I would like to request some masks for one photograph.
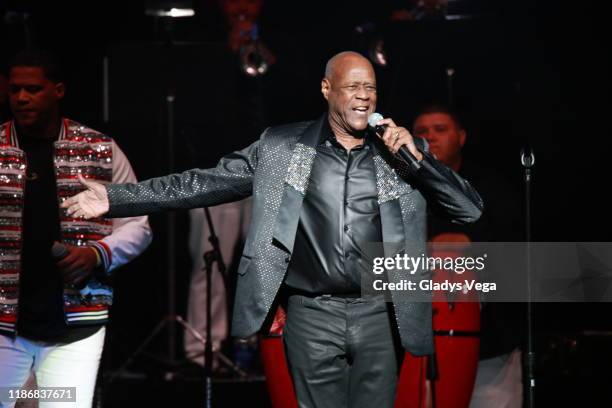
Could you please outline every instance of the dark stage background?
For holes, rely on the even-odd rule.
[[[214,5],[201,1],[195,18],[174,22],[172,36],[150,17],[144,17],[144,1],[87,2],[0,2],[0,17],[7,9],[29,12],[28,33],[15,19],[0,20],[0,63],[4,65],[29,37],[34,43],[59,53],[68,73],[68,93],[64,106],[65,115],[112,135],[128,155],[140,180],[197,166],[212,166],[222,154],[252,143],[266,126],[318,117],[326,108],[318,87],[327,58],[344,49],[364,50],[364,38],[354,33],[355,26],[372,21],[384,37],[389,61],[388,67],[377,67],[379,86],[379,109],[408,128],[419,105],[448,99],[447,68],[454,68],[453,103],[463,118],[468,131],[467,158],[489,167],[511,182],[522,199],[522,171],[519,160],[519,149],[528,143],[535,149],[533,235],[535,241],[610,241],[609,200],[609,148],[611,108],[610,21],[595,0],[565,4],[558,2],[499,1],[475,2],[480,17],[444,22],[392,23],[385,21],[392,4],[379,1],[266,1],[261,20],[261,37],[279,60],[264,77],[249,78],[240,73],[238,61],[225,47],[223,21]],[[612,362],[603,351],[611,346],[612,339],[581,337],[585,330],[612,330],[609,304],[571,305],[537,305],[535,322],[542,339],[540,346],[542,386],[563,401],[573,401],[577,388],[559,386],[572,383],[595,385],[602,381],[600,368]],[[112,370],[125,360],[166,313],[165,214],[150,217],[156,238],[146,254],[115,274],[116,299],[109,328],[105,367]],[[177,248],[177,312],[185,315],[189,270],[186,242],[186,213],[179,213]],[[166,141],[167,116],[165,106],[168,89],[176,95],[175,128],[175,169],[168,169]],[[109,61],[109,121],[103,117],[103,58]],[[131,369],[159,373],[165,371],[154,359],[140,358]],[[163,334],[148,349],[152,354],[163,353],[166,347]],[[566,346],[575,338],[582,347]]]

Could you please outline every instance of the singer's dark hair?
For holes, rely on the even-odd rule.
[[[29,49],[20,52],[12,59],[9,65],[9,71],[16,67],[37,67],[42,69],[46,78],[55,83],[64,82],[64,77],[62,69],[55,55],[49,51],[36,49]]]
[[[457,112],[451,107],[447,105],[440,103],[432,103],[434,104],[429,104],[420,109],[415,117],[415,119],[422,115],[428,114],[441,113],[450,116],[455,123],[459,129],[463,129],[463,124],[461,119]]]

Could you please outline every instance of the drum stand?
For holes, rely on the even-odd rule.
[[[436,408],[437,405],[436,400],[436,381],[438,380],[437,357],[434,349],[434,352],[427,356],[427,360],[426,379],[429,380],[430,387],[431,403],[430,408]]]

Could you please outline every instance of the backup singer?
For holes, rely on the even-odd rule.
[[[39,387],[76,387],[76,404],[62,403],[62,406],[91,407],[96,378],[105,335],[105,325],[112,300],[112,290],[108,283],[108,274],[140,254],[151,242],[151,231],[146,216],[117,219],[96,218],[87,221],[72,218],[59,208],[59,202],[82,189],[76,178],[78,174],[101,183],[135,182],[136,178],[126,157],[112,139],[78,123],[60,116],[59,104],[66,91],[59,67],[51,55],[41,52],[27,52],[17,56],[11,65],[9,77],[9,103],[15,119],[0,126],[0,330],[0,387],[21,388],[33,370]],[[52,256],[53,241],[62,242],[62,247]],[[6,401],[0,401],[0,407],[14,405]]]

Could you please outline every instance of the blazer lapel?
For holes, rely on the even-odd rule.
[[[306,193],[311,170],[316,154],[316,147],[319,141],[321,129],[324,120],[327,120],[327,115],[325,115],[308,127],[300,137],[294,147],[285,179],[281,202],[274,229],[273,238],[276,241],[290,253],[292,253],[301,210],[304,197]]]
[[[411,188],[407,183],[402,181],[394,168],[389,165],[390,156],[374,143],[374,165],[376,176],[379,209],[380,213],[383,242],[388,244],[393,243],[405,243],[405,235],[402,211],[399,199],[400,195],[410,192]],[[385,256],[392,256],[396,253],[388,253],[395,245],[385,245]]]

